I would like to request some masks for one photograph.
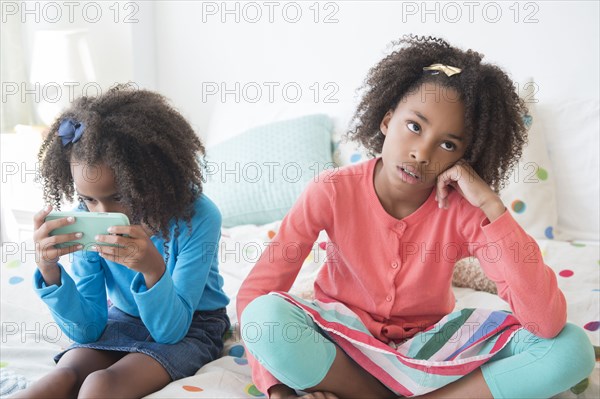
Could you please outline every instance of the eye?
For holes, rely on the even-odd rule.
[[[94,200],[90,198],[86,197],[78,196],[78,201],[81,202],[94,202]]]
[[[413,132],[415,133],[419,133],[421,130],[421,129],[420,125],[414,122],[408,122],[407,125],[408,129]]]
[[[453,151],[456,149],[456,145],[454,143],[447,141],[445,142],[443,142],[440,146],[444,149],[448,151]]]
[[[114,200],[112,201],[119,202],[122,200],[122,196],[115,196],[112,199]]]

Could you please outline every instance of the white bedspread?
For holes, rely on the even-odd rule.
[[[0,393],[8,391],[24,381],[34,381],[54,367],[53,356],[70,343],[60,331],[43,303],[32,292],[31,279],[35,266],[32,242],[21,244],[5,244],[2,248],[0,321],[2,325],[0,360],[1,386]],[[584,328],[593,344],[600,346],[600,300],[600,248],[598,243],[574,243],[545,240],[539,242],[545,260],[556,272],[559,284],[568,301],[568,320]],[[228,340],[222,357],[199,370],[196,375],[174,382],[147,398],[242,398],[263,396],[252,383],[249,367],[237,332],[232,331]],[[221,271],[225,280],[225,289],[232,301],[228,308],[232,323],[236,321],[235,310],[235,294],[254,263],[279,226],[278,222],[263,226],[241,226],[223,230],[220,252]],[[325,257],[324,244],[326,237],[322,235],[309,256],[292,290],[295,294],[309,298],[312,293],[312,282]],[[483,307],[508,310],[507,304],[495,295],[464,288],[455,288],[457,308],[472,307]],[[557,398],[598,398],[600,394],[600,366],[598,362],[587,387],[579,396],[572,391],[562,392]]]

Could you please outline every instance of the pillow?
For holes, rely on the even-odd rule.
[[[546,146],[545,135],[545,127],[537,113],[534,104],[528,103],[529,111],[524,117],[528,130],[528,142],[523,150],[521,158],[514,168],[505,186],[500,193],[501,198],[507,208],[515,219],[529,235],[535,238],[554,239],[558,221],[558,211],[556,198],[555,177]]]
[[[343,134],[333,136],[333,145],[334,147],[333,160],[337,166],[344,166],[365,161],[370,159],[366,149],[360,144],[358,142],[350,141],[345,134]]]
[[[600,185],[599,136],[600,126],[599,122],[600,108],[598,99],[563,100],[539,105],[538,110],[544,122],[549,155],[555,170],[557,191],[558,225],[558,239],[567,241],[580,240],[600,241],[600,218],[599,199]]]
[[[457,287],[463,287],[470,288],[475,290],[488,292],[493,294],[497,294],[497,288],[494,282],[489,279],[482,270],[477,258],[472,257],[468,257],[460,260],[456,263],[453,271],[452,284]]]
[[[331,132],[334,125],[328,115],[316,114],[289,120],[277,122],[253,128],[208,149],[204,167],[206,180],[204,187],[205,194],[215,202],[221,211],[224,228],[244,224],[266,224],[283,218],[299,196],[308,182],[326,168],[332,168],[331,149]]]

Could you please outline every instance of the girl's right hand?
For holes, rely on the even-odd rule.
[[[76,251],[81,249],[82,245],[74,245],[62,248],[55,248],[54,245],[74,240],[81,237],[80,233],[75,233],[50,236],[50,232],[60,227],[68,225],[74,222],[74,218],[71,217],[58,219],[46,222],[45,221],[46,216],[51,212],[53,206],[47,205],[46,207],[34,215],[34,231],[33,238],[35,246],[36,263],[47,284],[52,284],[46,278],[46,272],[55,272],[59,270],[57,267],[58,259],[62,256]]]

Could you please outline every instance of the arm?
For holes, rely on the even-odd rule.
[[[35,273],[33,281],[35,291],[50,309],[54,319],[66,335],[73,340],[80,343],[87,343],[96,341],[103,332],[107,322],[107,301],[104,271],[102,270],[101,261],[95,253],[85,252],[75,253],[72,266],[73,280],[60,264],[58,264],[60,272],[60,284],[47,285],[38,269]]]
[[[204,294],[211,272],[217,269],[218,257],[218,246],[220,237],[221,221],[221,216],[217,208],[212,203],[203,201],[203,206],[196,208],[196,214],[192,220],[192,233],[188,236],[188,230],[182,226],[178,240],[172,236],[169,244],[170,258],[175,260],[174,267],[170,261],[167,270],[157,282],[151,288],[147,287],[143,273],[138,273],[134,279],[131,286],[132,293],[139,309],[141,318],[155,340],[162,343],[175,343],[184,338],[188,331],[195,311]]]
[[[246,306],[255,298],[273,291],[289,291],[305,259],[317,238],[320,231],[331,225],[331,183],[326,182],[325,175],[321,174],[317,182],[311,182],[304,191],[282,222],[278,232],[264,252],[240,288],[237,298],[237,312],[239,321]],[[248,359],[252,369],[253,380],[259,390],[276,396],[280,391],[289,393],[289,389],[283,385],[259,363],[248,352]],[[294,256],[294,263],[286,255],[284,250],[291,245],[300,250],[300,256]]]
[[[541,338],[552,338],[560,332],[566,323],[566,301],[563,294],[558,287],[556,277],[552,269],[544,264],[539,247],[533,238],[529,237],[508,211],[506,211],[492,223],[480,216],[480,227],[485,238],[477,241],[484,244],[474,248],[472,254],[478,258],[482,268],[487,276],[496,283],[498,290],[498,295],[509,304],[514,314],[524,327]]]
[[[469,245],[470,254],[478,258],[486,275],[496,283],[499,296],[508,302],[518,320],[529,330],[540,337],[546,338],[555,337],[566,324],[566,302],[563,294],[558,288],[554,273],[543,261],[538,245],[518,224],[506,210],[499,197],[477,174],[466,162],[460,161],[439,175],[436,190],[440,207],[447,208],[448,189],[451,185],[464,199],[460,201],[462,220],[458,221],[462,229],[462,234]]]
[[[34,290],[46,304],[49,308],[55,320],[65,334],[74,341],[84,343],[96,341],[104,330],[107,320],[107,310],[105,278],[99,257],[94,253],[88,252],[75,252],[72,270],[77,283],[70,277],[58,262],[59,258],[80,248],[80,246],[71,246],[60,249],[55,248],[54,244],[67,242],[76,238],[75,233],[55,236],[49,236],[50,231],[74,222],[73,218],[66,218],[45,222],[43,221],[52,208],[48,206],[34,216],[34,239],[36,250],[36,261],[38,268],[35,272],[33,282]]]

